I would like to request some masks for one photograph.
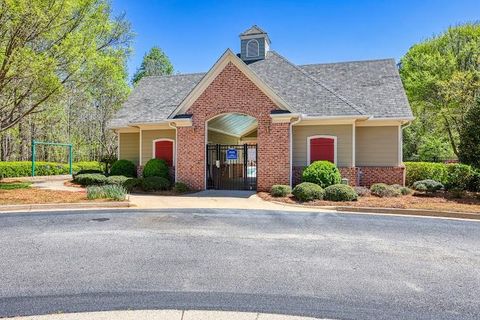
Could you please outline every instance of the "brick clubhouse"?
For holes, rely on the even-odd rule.
[[[166,160],[170,167],[172,179],[186,183],[193,189],[240,189],[266,191],[274,184],[298,184],[303,167],[317,160],[327,160],[336,164],[349,184],[368,186],[377,182],[404,184],[404,168],[402,164],[402,130],[413,118],[394,60],[390,59],[304,65],[296,65],[270,48],[271,43],[268,34],[257,26],[253,26],[240,35],[240,53],[236,54],[228,48],[207,73],[143,77],[109,126],[118,134],[118,158],[134,161],[140,173],[148,159],[159,158]]]

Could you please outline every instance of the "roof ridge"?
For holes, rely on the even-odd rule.
[[[381,59],[376,59],[358,60],[342,61],[338,62],[334,62],[316,63],[311,63],[299,65],[297,66],[302,67],[318,65],[323,65],[342,64],[360,63],[369,62],[373,62],[388,61],[392,61],[392,59],[395,63],[395,58],[383,58]]]
[[[205,72],[195,72],[193,73],[181,73],[177,74],[163,75],[147,75],[141,78],[160,78],[175,77],[184,76],[201,75],[207,73]]]
[[[270,50],[271,53],[276,55],[281,58],[294,68],[313,81],[327,90],[341,100],[347,104],[361,114],[364,115],[366,114],[365,110],[353,103],[344,97],[315,77],[312,76],[298,66],[291,62],[287,59],[275,51],[274,50]]]

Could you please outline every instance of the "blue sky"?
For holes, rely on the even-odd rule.
[[[167,53],[177,72],[186,73],[207,71],[227,47],[239,52],[239,34],[255,23],[268,32],[272,42],[271,48],[298,64],[371,59],[392,57],[398,60],[408,49],[411,45],[441,32],[449,26],[480,19],[480,0],[475,0],[359,1],[352,0],[338,1],[288,1],[284,0],[238,1],[220,0],[216,1],[130,0],[112,0],[114,14],[125,12],[136,35],[133,46],[134,51],[128,65],[131,76],[142,61],[143,54],[156,44]]]

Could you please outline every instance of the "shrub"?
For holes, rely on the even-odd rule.
[[[292,192],[292,190],[290,186],[286,185],[273,185],[270,192],[273,197],[285,197]]]
[[[418,162],[405,162],[404,164],[406,168],[406,183],[409,187],[416,181],[431,179],[444,183],[448,182],[448,176],[447,165],[440,163]]]
[[[292,193],[295,197],[297,199],[304,202],[307,201],[318,200],[322,200],[324,195],[324,191],[323,188],[316,184],[308,182],[303,182],[294,187]]]
[[[22,189],[26,189],[31,187],[31,182],[7,182],[3,183],[0,183],[0,190],[9,190]]]
[[[93,170],[100,171],[100,173],[104,173],[104,169],[102,163],[101,163],[97,161],[83,161],[79,162],[75,162],[74,165],[79,168],[80,172],[82,170]]]
[[[414,189],[418,191],[435,192],[444,188],[443,184],[437,181],[430,179],[425,179],[427,180],[422,180],[414,182],[413,187]]]
[[[467,186],[467,188],[469,191],[476,192],[480,192],[480,171],[474,171]]]
[[[76,176],[82,174],[103,174],[105,173],[101,170],[93,169],[84,169],[80,170],[76,173],[73,174],[74,179],[75,177]]]
[[[160,177],[152,176],[153,177],[149,177],[142,179],[142,189],[145,191],[155,191],[168,190],[170,187],[170,181],[164,177]]]
[[[357,186],[358,187],[354,187],[354,189],[358,196],[362,197],[367,196],[369,196],[371,193],[369,189],[365,187]]]
[[[386,184],[382,183],[376,183],[371,186],[370,190],[372,195],[374,195],[380,197],[396,197],[401,195],[401,194],[400,190]]]
[[[75,182],[83,186],[97,185],[101,185],[105,184],[107,179],[104,175],[100,174],[80,174],[75,176],[74,181]]]
[[[142,179],[138,178],[127,178],[127,180],[123,183],[123,187],[129,192],[133,191],[134,190],[142,184]]]
[[[411,189],[407,187],[402,187],[400,188],[399,189],[400,193],[403,195],[409,195],[413,194],[414,191]]]
[[[309,182],[317,184],[323,188],[332,185],[341,183],[341,176],[339,171],[337,167],[332,163],[328,161],[315,161],[306,168],[303,172],[302,177],[302,181]]]
[[[143,176],[144,178],[151,177],[162,177],[168,179],[169,179],[169,170],[166,161],[161,159],[150,159],[146,164],[143,170]]]
[[[120,175],[128,177],[136,177],[136,171],[134,163],[128,160],[118,160],[113,164],[111,169],[110,171],[110,175],[116,176]]]
[[[445,185],[445,189],[453,189],[466,190],[468,186],[474,172],[471,166],[466,165],[462,164],[446,164],[448,175],[448,179]]]
[[[119,201],[125,200],[127,191],[123,186],[117,185],[106,185],[102,186],[87,186],[87,198],[92,200],[93,199],[110,199],[114,200]]]
[[[329,187],[325,188],[325,192],[324,199],[332,201],[353,201],[357,200],[358,195],[352,187],[348,185],[342,184],[334,184],[336,185],[327,186]]]
[[[184,183],[180,182],[176,182],[174,185],[173,190],[175,193],[184,193],[189,191],[191,189]]]
[[[124,176],[109,176],[108,178],[107,176],[105,183],[111,185],[121,185],[123,186],[127,180],[132,179]]]

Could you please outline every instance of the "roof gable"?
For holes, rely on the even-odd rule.
[[[172,119],[175,115],[185,113],[207,88],[221,71],[226,67],[228,63],[232,63],[268,97],[281,109],[293,111],[286,101],[285,101],[271,88],[265,83],[239,58],[228,48],[225,52],[209,71],[205,75],[202,79],[174,110],[168,117]]]

